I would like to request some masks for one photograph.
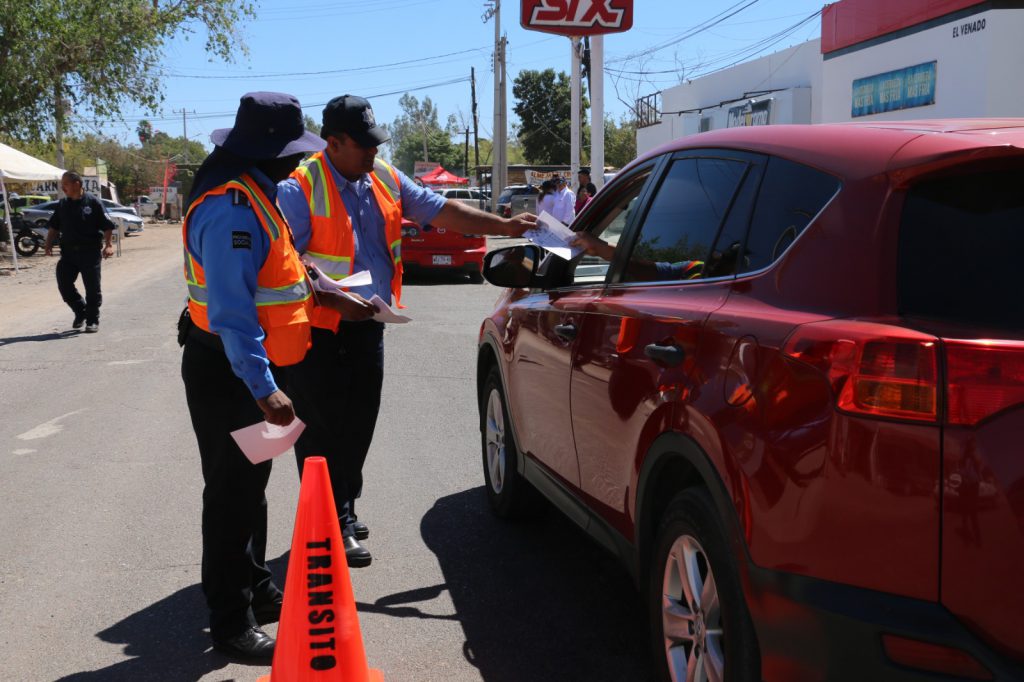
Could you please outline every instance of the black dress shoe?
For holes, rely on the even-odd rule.
[[[248,660],[272,662],[276,641],[258,627],[251,627],[242,633],[231,637],[220,639],[214,637],[213,644],[215,649],[232,657]]]
[[[370,565],[372,560],[372,555],[365,547],[361,545],[355,537],[347,535],[344,539],[344,544],[348,567],[365,567]]]
[[[280,619],[283,600],[283,595],[279,595],[269,602],[265,602],[258,604],[254,604],[252,608],[256,622],[260,625],[265,625],[271,623],[278,622]]]
[[[359,521],[355,521],[353,525],[354,525],[354,531],[356,540],[364,540],[368,539],[369,535],[369,529],[367,525],[363,522]]]

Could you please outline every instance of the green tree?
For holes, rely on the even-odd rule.
[[[543,71],[522,70],[513,82],[513,92],[516,102],[513,108],[520,121],[517,136],[526,159],[529,163],[546,164],[566,164],[570,163],[571,143],[571,89],[568,75],[550,68]],[[582,119],[585,120],[589,103],[584,96],[582,103],[583,110]],[[585,124],[583,130],[584,142],[588,134]]]
[[[621,168],[633,160],[637,156],[636,143],[636,125],[634,121],[626,116],[622,117],[618,125],[611,116],[606,116],[604,123],[605,145],[605,165]]]
[[[73,2],[66,0],[0,0],[0,128],[20,139],[29,139],[68,129],[78,111],[102,118],[119,117],[126,105],[133,104],[155,111],[162,100],[162,80],[156,68],[162,62],[164,42],[181,35],[188,37],[198,25],[206,28],[205,50],[213,56],[228,61],[243,48],[238,39],[238,25],[255,12],[253,0],[105,0],[101,2]]]
[[[306,129],[318,135],[321,133],[322,126],[312,117],[307,114],[303,116],[304,125]]]
[[[452,142],[452,135],[457,127],[455,115],[448,115],[445,127],[440,126],[438,110],[429,97],[425,97],[422,103],[414,96],[406,92],[399,101],[402,112],[387,129],[391,137],[388,143],[393,164],[409,176],[413,174],[415,161],[427,161],[438,162],[445,168],[453,172],[459,172],[463,165],[463,147]]]

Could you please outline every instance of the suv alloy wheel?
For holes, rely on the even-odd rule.
[[[483,467],[487,493],[494,511],[499,518],[515,518],[525,516],[536,509],[539,501],[535,490],[521,475],[517,469],[518,451],[511,431],[505,396],[498,367],[493,365],[490,369],[480,397],[481,430]]]
[[[759,658],[756,637],[739,582],[713,503],[703,490],[691,489],[677,496],[669,506],[661,522],[649,578],[651,628],[659,678],[665,682],[755,682],[760,679]]]

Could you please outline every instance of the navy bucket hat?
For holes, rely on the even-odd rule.
[[[326,143],[319,136],[305,129],[302,112],[298,99],[289,94],[272,92],[250,92],[242,96],[233,128],[216,129],[211,135],[211,142],[240,157],[255,161],[259,161],[324,150]]]

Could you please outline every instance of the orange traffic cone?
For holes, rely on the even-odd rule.
[[[260,682],[384,682],[383,673],[368,667],[326,462],[323,457],[310,457],[305,460],[281,616],[271,674],[260,678]]]

